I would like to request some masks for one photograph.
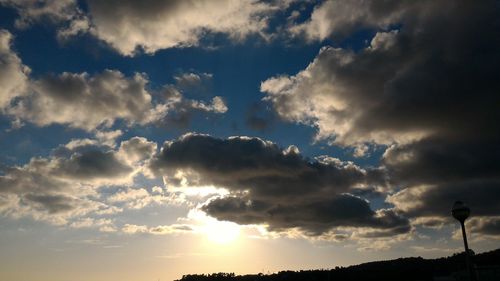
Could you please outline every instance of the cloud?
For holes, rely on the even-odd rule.
[[[214,35],[222,34],[234,42],[241,42],[251,35],[257,35],[268,41],[273,35],[268,31],[270,19],[279,11],[286,10],[294,0],[284,0],[262,1],[252,0],[234,1],[226,0],[212,1],[208,0],[194,1],[176,0],[172,1],[152,0],[138,2],[133,0],[121,1],[116,0],[104,1],[87,0],[86,9],[79,7],[78,1],[73,0],[51,1],[25,0],[18,1],[12,0],[0,0],[0,5],[13,8],[18,12],[19,17],[15,22],[16,28],[26,28],[35,23],[50,23],[56,26],[58,39],[63,40],[79,34],[88,33],[105,42],[123,55],[132,56],[141,51],[151,54],[158,50],[179,47],[201,46],[206,45],[204,41]]]
[[[315,8],[309,20],[291,27],[289,32],[314,40],[330,39],[337,43],[358,31],[367,30],[376,34],[363,48],[357,49],[325,46],[305,69],[294,75],[282,75],[269,78],[261,83],[261,90],[278,115],[285,120],[317,128],[316,140],[326,140],[331,144],[343,147],[351,147],[363,154],[363,147],[378,146],[386,149],[379,168],[386,170],[391,193],[386,202],[394,204],[396,213],[413,218],[414,222],[427,217],[449,218],[451,206],[455,200],[464,200],[470,205],[477,220],[499,215],[496,207],[498,200],[497,191],[500,181],[498,174],[500,132],[497,128],[500,117],[498,109],[500,85],[497,78],[497,66],[500,62],[499,8],[496,1],[484,1],[479,4],[466,1],[443,2],[429,1],[402,2],[398,1],[373,2],[359,1],[326,1]]]
[[[0,214],[15,219],[27,217],[37,221],[43,221],[55,225],[66,225],[74,218],[82,217],[91,214],[99,215],[100,214],[109,214],[118,211],[93,199],[88,194],[89,192],[81,188],[73,188],[67,185],[64,190],[56,192],[48,190],[34,190],[28,193],[14,192],[0,192]],[[84,191],[79,196],[73,195],[80,191]]]
[[[0,92],[0,110],[13,119],[12,124],[14,128],[22,126],[24,122],[30,122],[38,126],[46,126],[54,124],[60,124],[88,131],[92,131],[104,138],[113,139],[109,132],[105,132],[118,120],[124,120],[126,125],[148,125],[152,124],[161,125],[187,126],[195,113],[211,113],[220,114],[225,113],[228,109],[223,99],[219,96],[215,96],[208,102],[201,100],[185,98],[180,89],[196,86],[201,89],[202,85],[195,82],[194,74],[186,74],[182,76],[176,77],[177,85],[166,85],[159,91],[148,89],[149,79],[144,73],[136,73],[129,77],[117,70],[107,70],[91,75],[85,72],[81,73],[64,72],[58,75],[52,74],[44,75],[40,78],[36,79],[29,77],[30,70],[11,48],[12,34],[5,30],[0,30],[0,81],[2,85]],[[211,79],[212,75],[206,73],[195,76],[202,81]]]
[[[122,228],[122,232],[129,234],[143,234],[162,235],[166,235],[180,233],[192,232],[193,230],[191,226],[187,225],[178,224],[166,225],[161,225],[153,227],[148,227],[144,225],[125,224]]]
[[[165,103],[157,105],[155,109],[155,114],[152,114],[151,118],[155,119],[160,119],[163,124],[167,126],[172,126],[182,128],[186,128],[190,123],[194,115],[198,113],[209,112],[220,114],[227,112],[228,108],[225,103],[223,98],[219,96],[213,97],[209,103],[197,100],[189,99],[185,98],[182,88],[179,84],[174,85],[170,84],[164,86],[161,92],[166,101]]]
[[[202,181],[231,189],[240,190],[252,185],[264,195],[272,196],[275,191],[279,197],[285,189],[289,194],[298,194],[305,195],[311,191],[321,190],[331,185],[339,192],[347,191],[350,186],[357,184],[364,184],[368,178],[374,181],[383,181],[381,172],[377,170],[370,170],[366,171],[349,162],[343,162],[335,158],[324,157],[315,161],[309,162],[300,155],[296,146],[283,150],[273,143],[256,138],[244,137],[233,137],[226,139],[219,139],[207,135],[187,134],[177,140],[165,143],[160,153],[152,160],[150,167],[155,174],[167,176],[167,180],[179,180],[177,170],[183,170],[188,175],[191,169],[202,175],[199,179],[193,176],[186,180],[196,183]],[[306,182],[310,188],[302,188]]]
[[[59,75],[47,75],[37,80],[30,80],[27,76],[29,69],[21,64],[20,59],[9,50],[10,33],[3,31],[0,35],[5,43],[0,52],[4,49],[6,66],[1,73],[0,79],[6,81],[0,101],[4,108],[5,113],[14,118],[14,125],[19,126],[24,122],[30,122],[39,126],[47,126],[53,124],[62,124],[71,127],[99,133],[104,137],[102,130],[108,129],[118,120],[123,120],[129,126],[139,124],[144,125],[153,124],[176,125],[180,123],[187,125],[195,112],[220,114],[225,113],[228,109],[223,99],[218,96],[213,97],[209,103],[199,100],[186,99],[181,92],[171,85],[165,86],[160,94],[147,89],[149,81],[145,74],[137,73],[128,78],[118,70],[108,70],[92,75],[85,73],[74,73],[64,72]],[[16,101],[11,104],[13,97],[17,97]],[[154,99],[154,94],[160,97]]]
[[[77,1],[73,0],[62,0],[58,1],[44,0],[0,0],[0,5],[12,8],[16,10],[20,17],[15,20],[15,28],[24,29],[30,27],[32,24],[48,22],[57,25],[59,28],[57,33],[58,39],[64,39],[82,33],[88,32],[90,29],[90,24],[88,18],[79,7]]]
[[[388,197],[388,202],[394,204],[396,208],[402,211],[409,216],[432,216],[449,217],[453,203],[457,200],[461,200],[466,202],[472,210],[472,216],[483,216],[498,215],[498,211],[495,207],[500,197],[496,191],[500,185],[498,181],[468,181],[470,182],[450,183],[446,183],[438,185],[431,185],[413,186],[402,190]]]
[[[141,188],[139,189],[128,189],[128,190],[116,193],[109,197],[108,200],[110,202],[124,202],[137,201],[141,201],[148,198],[150,194],[149,193],[146,189]],[[134,203],[130,205],[130,207],[135,208],[135,206],[138,206],[138,208],[142,208],[145,204],[137,204],[141,202],[134,202]]]
[[[241,41],[251,34],[263,34],[268,25],[269,16],[282,5],[286,5],[286,1],[278,1],[267,3],[253,0],[237,1],[224,0],[220,1],[158,1],[154,0],[148,1],[99,1],[89,0],[89,12],[93,27],[93,34],[107,43],[124,55],[133,55],[138,49],[142,49],[147,53],[153,53],[158,50],[175,47],[198,46],[204,35],[217,33],[226,35],[233,40]]]
[[[76,12],[79,11],[76,1],[72,0],[51,1],[42,0],[44,1],[34,0],[0,0],[0,5],[14,8],[19,13],[19,17],[15,22],[16,27],[21,28],[25,28],[34,23],[44,20],[52,21],[56,23],[71,20]]]
[[[132,123],[140,123],[146,119],[148,112],[152,110],[151,95],[145,88],[148,79],[142,74],[136,74],[132,77],[125,77],[120,71],[108,70],[93,76],[83,73],[78,74],[65,72],[57,76],[48,76],[32,82],[33,91],[22,99],[7,112],[20,119],[29,121],[39,126],[45,126],[56,123],[68,125],[75,128],[81,128],[90,131],[100,126],[110,127],[116,119],[123,119]]]
[[[452,3],[418,1],[425,3],[427,13],[412,15],[406,14],[393,23],[402,25],[393,30],[378,30],[370,45],[358,51],[325,46],[307,68],[292,76],[276,76],[261,83],[261,90],[267,94],[266,98],[283,119],[316,127],[319,139],[331,139],[336,145],[353,146],[368,142],[380,144],[405,143],[421,139],[431,135],[441,135],[461,137],[473,134],[489,134],[499,116],[493,105],[498,102],[497,92],[500,84],[495,79],[495,66],[499,59],[498,40],[489,40],[498,37],[497,17],[498,9],[494,2],[486,1],[477,6],[461,1]],[[411,9],[416,4],[398,3],[384,7],[388,9]],[[362,10],[367,6],[353,1],[345,4],[346,7],[357,5]],[[373,12],[383,13],[376,8]],[[357,26],[355,17],[353,24]]]
[[[488,236],[492,236],[497,238],[500,237],[500,217],[498,216],[493,216],[489,217],[473,218],[468,225],[470,228],[470,232],[473,233],[477,233]]]
[[[449,254],[456,253],[461,251],[461,248],[447,248],[435,247],[415,246],[414,246],[409,247],[415,251],[415,252],[420,253],[438,252],[440,254],[445,254],[443,253]]]
[[[364,237],[381,237],[407,233],[410,229],[408,221],[390,210],[378,214],[370,209],[368,202],[360,198],[347,194],[341,194],[327,199],[299,202],[281,203],[276,204],[271,200],[264,200],[252,199],[251,195],[242,198],[238,197],[232,197],[218,198],[210,202],[202,208],[208,214],[220,220],[225,220],[235,222],[239,224],[266,224],[270,231],[286,231],[297,227],[310,236],[315,236],[323,234],[336,227],[369,227],[372,231]]]
[[[5,215],[16,218],[21,217],[31,217],[36,220],[46,221],[56,224],[68,224],[71,220],[90,215],[100,215],[111,214],[121,210],[116,207],[106,203],[101,199],[97,188],[108,185],[130,185],[133,181],[133,176],[141,170],[140,164],[126,159],[130,151],[122,148],[134,142],[137,138],[122,143],[119,149],[97,145],[91,141],[73,141],[54,150],[49,157],[34,157],[26,165],[18,166],[4,167],[0,179],[0,211]],[[145,159],[146,155],[138,158]]]
[[[161,193],[155,192],[150,192],[144,188],[128,188],[117,192],[113,194],[107,198],[107,202],[108,202],[116,206],[125,207],[129,209],[141,209],[152,204],[156,204],[160,205],[166,203],[171,203],[172,198],[168,196],[164,196],[162,191]]]
[[[149,141],[145,138],[136,136],[131,138],[128,140],[121,142],[119,150],[121,154],[130,162],[144,161],[152,157],[156,153],[157,149],[157,144]]]
[[[151,205],[180,204],[187,203],[175,197],[175,191],[166,191],[158,186],[150,187],[138,187],[137,178],[144,185],[146,165],[157,152],[155,143],[141,137],[133,137],[111,146],[102,143],[97,139],[75,139],[52,150],[49,156],[43,157],[34,157],[26,164],[19,166],[4,166],[0,174],[0,214],[13,219],[27,217],[52,224],[78,228],[91,228],[104,232],[116,232],[118,228],[114,223],[113,216],[126,210],[139,210]],[[156,234],[163,234],[169,230],[159,228],[150,230]]]
[[[22,64],[21,60],[11,48],[12,34],[6,30],[0,29],[0,85],[2,85],[0,89],[0,109],[5,109],[14,98],[25,92],[28,84],[28,76],[30,72],[30,68]]]
[[[410,16],[407,14],[412,13],[415,17],[429,6],[431,6],[431,1],[420,1],[405,3],[390,0],[382,2],[376,1],[353,0],[348,2],[336,0],[328,0],[315,7],[311,15],[310,19],[303,23],[292,25],[288,28],[290,33],[297,36],[303,36],[310,40],[323,40],[332,36],[335,38],[344,37],[361,28],[386,29],[392,24],[398,23],[401,19]]]
[[[457,139],[448,137],[430,137],[407,144],[393,145],[387,148],[382,158],[382,164],[387,167],[390,172],[390,178],[394,183],[411,185],[412,184],[432,184],[458,182],[468,181],[472,179],[477,179],[483,181],[500,180],[500,177],[497,172],[500,168],[500,152],[498,149],[498,139],[488,137],[489,132],[485,130],[484,134],[479,134]],[[493,132],[494,128],[489,129]]]
[[[389,174],[390,181],[395,185],[400,185],[405,187],[386,199],[407,216],[419,218],[434,217],[449,218],[452,203],[458,200],[465,201],[472,209],[472,219],[485,220],[490,217],[500,215],[496,207],[500,198],[497,191],[500,187],[500,178],[498,174],[498,160],[500,156],[497,152],[497,141],[489,139],[486,135],[478,135],[472,140],[460,140],[437,138],[429,138],[409,144],[389,147],[386,151],[382,160]]]
[[[64,212],[72,210],[75,202],[72,199],[72,198],[61,195],[48,195],[30,194],[26,194],[23,199],[31,202],[43,209],[47,210],[49,214],[64,213]]]
[[[116,146],[116,139],[122,135],[123,133],[124,132],[118,129],[117,130],[107,131],[97,131],[95,132],[95,136],[99,144],[110,146],[112,147]]]
[[[68,177],[85,180],[102,177],[107,178],[121,177],[121,176],[129,174],[133,170],[128,166],[120,162],[116,157],[114,152],[105,152],[94,150],[95,151],[90,151],[80,154],[73,155],[70,159],[61,160],[56,172],[53,173],[62,177]]]
[[[213,79],[213,74],[209,73],[195,73],[192,72],[188,73],[183,73],[179,75],[174,77],[176,87],[181,91],[185,93],[189,93],[194,95],[201,96],[206,95],[209,91],[211,87],[212,77]]]
[[[109,219],[103,219],[105,218],[98,219],[90,218],[86,217],[88,218],[83,218],[75,221],[70,224],[70,227],[75,228],[89,228],[96,227],[100,229],[101,231],[106,232],[115,232],[116,230],[113,220]]]
[[[412,225],[414,225],[421,226],[425,228],[436,229],[441,229],[452,221],[452,218],[450,217],[434,216],[436,217],[428,216],[426,217],[419,217],[415,219],[412,221]]]
[[[313,159],[302,158],[295,146],[284,150],[273,143],[256,138],[242,137],[233,137],[226,139],[219,139],[205,135],[187,134],[177,140],[165,143],[160,153],[149,164],[154,175],[163,176],[167,185],[191,187],[213,185],[230,190],[230,195],[211,200],[202,209],[219,220],[227,220],[242,224],[267,224],[271,230],[283,231],[298,227],[310,235],[319,235],[337,226],[361,226],[387,230],[409,225],[408,221],[391,210],[380,212],[373,211],[367,201],[358,197],[348,194],[351,188],[373,184],[381,186],[384,182],[383,172],[377,169],[362,169],[351,163],[328,157]]]

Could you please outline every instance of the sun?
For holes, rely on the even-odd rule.
[[[235,243],[241,235],[242,226],[232,222],[224,221],[220,221],[214,218],[209,216],[204,212],[199,209],[191,209],[188,214],[188,219],[194,222],[196,232],[204,236],[208,242],[215,244],[222,245],[231,245]]]
[[[240,226],[234,223],[230,222],[222,221],[218,221],[214,219],[210,219],[212,220],[207,221],[203,228],[203,231],[210,242],[221,245],[226,245],[234,243],[238,239],[240,235]]]

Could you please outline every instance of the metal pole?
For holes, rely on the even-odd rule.
[[[462,232],[465,250],[466,260],[466,265],[467,269],[469,272],[471,281],[477,281],[477,280],[471,259],[468,245],[466,233],[465,228],[464,221],[460,221],[461,225]]]
[[[462,234],[463,236],[464,245],[466,253],[470,252],[469,251],[467,239],[465,228],[464,221],[459,222],[461,223]]]

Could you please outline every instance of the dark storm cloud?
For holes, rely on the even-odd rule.
[[[327,1],[317,6],[310,20],[291,28],[292,33],[304,35],[311,40],[331,39],[336,40],[359,30],[368,28],[376,32],[370,43],[359,51],[325,46],[308,67],[294,76],[279,76],[264,81],[260,87],[282,119],[317,127],[318,137],[330,140],[335,144],[346,147],[370,144],[388,145],[381,163],[388,173],[389,182],[399,192],[389,198],[397,210],[413,217],[426,216],[448,217],[451,204],[456,200],[462,200],[470,204],[475,215],[484,218],[500,215],[499,203],[500,177],[500,128],[500,85],[498,66],[500,62],[500,6],[498,1],[339,1]]]
[[[468,226],[471,227],[471,232],[475,232],[487,235],[496,236],[500,236],[500,217],[496,217],[486,218],[474,219],[469,222]]]
[[[388,201],[394,204],[398,210],[403,211],[406,215],[415,217],[422,216],[431,216],[450,217],[451,207],[456,200],[460,200],[466,202],[472,210],[472,216],[494,216],[499,214],[498,202],[500,202],[500,180],[488,181],[472,180],[470,181],[464,181],[440,184],[428,186],[418,186],[404,189],[397,193],[389,197]]]
[[[393,146],[387,149],[382,159],[383,163],[391,173],[391,180],[395,183],[415,184],[430,183],[445,183],[466,181],[472,179],[491,180],[493,179],[500,180],[500,150],[499,148],[500,140],[491,140],[487,138],[483,139],[483,135],[471,136],[473,139],[464,138],[460,139],[434,138],[428,138],[408,144]]]
[[[300,228],[310,235],[320,235],[335,227],[366,227],[378,229],[383,229],[370,232],[371,237],[379,237],[407,233],[410,229],[408,220],[390,211],[383,212],[378,217],[366,201],[357,197],[346,194],[342,194],[333,197],[315,201],[297,200],[292,203],[275,204],[272,200],[252,200],[251,194],[248,198],[230,197],[215,199],[204,206],[203,210],[210,215],[222,220],[232,221],[241,224],[268,224],[270,230],[281,231],[293,228]]]
[[[205,135],[188,134],[175,141],[165,143],[161,152],[151,163],[151,169],[157,174],[173,175],[177,169],[193,170],[201,175],[200,180],[206,183],[214,184],[237,191],[252,188],[254,195],[260,194],[264,197],[279,197],[311,194],[313,196],[318,196],[318,192],[329,192],[333,190],[339,193],[348,190],[351,186],[365,184],[367,180],[382,183],[383,177],[382,172],[377,170],[363,170],[354,164],[327,157],[319,160],[309,160],[302,157],[294,146],[283,150],[275,144],[258,138],[240,137],[234,137],[227,139],[220,139]]]
[[[353,187],[371,184],[379,185],[384,183],[384,176],[382,170],[372,169],[364,170],[350,163],[327,157],[315,159],[307,159],[301,156],[295,146],[284,150],[274,144],[257,138],[239,137],[220,139],[204,135],[188,134],[173,142],[166,142],[160,154],[151,161],[150,168],[155,174],[164,176],[167,184],[178,184],[184,180],[189,180],[187,184],[193,186],[214,185],[226,188],[231,191],[231,196],[213,200],[203,207],[208,214],[222,220],[227,220],[243,224],[267,224],[272,230],[285,230],[291,228],[299,228],[311,235],[318,235],[338,226],[370,227],[388,230],[408,226],[408,221],[389,210],[376,212],[371,209],[368,202],[360,198],[347,194]]]
[[[415,10],[415,14],[405,13],[392,23],[401,25],[400,29],[379,31],[366,49],[356,52],[345,49],[325,47],[307,69],[294,76],[276,77],[263,82],[261,89],[268,94],[267,98],[282,118],[316,126],[319,130],[319,137],[332,138],[340,145],[354,145],[365,142],[371,142],[387,144],[395,141],[399,143],[431,135],[438,135],[456,139],[473,134],[488,137],[499,137],[495,125],[500,119],[498,109],[500,84],[497,78],[497,66],[500,61],[500,28],[498,6],[495,1],[484,1],[479,4],[468,1],[421,1],[426,5],[404,4],[385,5],[391,8]],[[381,13],[384,9],[376,9]]]

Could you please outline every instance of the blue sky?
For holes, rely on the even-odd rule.
[[[471,205],[473,217],[467,222],[474,251],[494,249],[500,236],[498,206],[499,118],[498,46],[498,1],[464,2],[295,1],[291,0],[259,1],[74,1],[0,0],[0,245],[0,278],[22,280],[67,280],[68,276],[81,276],[74,280],[99,280],[174,279],[186,274],[224,271],[250,273],[292,269],[322,268],[404,256],[441,257],[461,250],[460,234],[448,211],[456,199]]]

